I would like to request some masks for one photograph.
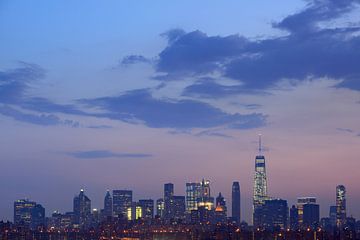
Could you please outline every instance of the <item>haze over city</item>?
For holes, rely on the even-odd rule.
[[[321,216],[328,215],[330,205],[335,205],[335,187],[341,183],[347,188],[347,212],[356,218],[360,218],[359,166],[360,120],[360,29],[359,0],[342,1],[328,0],[298,1],[279,0],[275,3],[263,1],[182,1],[33,1],[7,0],[0,2],[0,161],[0,220],[13,220],[13,201],[27,197],[42,204],[49,214],[56,209],[62,212],[72,209],[73,197],[83,188],[91,199],[93,207],[102,208],[106,189],[132,189],[135,199],[156,198],[163,197],[163,184],[170,182],[175,184],[175,195],[185,195],[185,182],[200,181],[204,178],[210,180],[213,197],[221,191],[231,209],[231,188],[233,181],[240,181],[243,219],[251,223],[255,157],[258,153],[258,133],[263,135],[263,153],[266,158],[268,193],[270,197],[287,199],[290,207],[300,197],[315,196],[320,206]]]

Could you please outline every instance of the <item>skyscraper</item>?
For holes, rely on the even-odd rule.
[[[308,227],[315,228],[319,226],[320,221],[320,217],[319,206],[318,204],[311,203],[307,203],[303,205],[303,219],[302,226],[307,228]]]
[[[295,205],[292,205],[291,209],[290,210],[290,222],[289,220],[290,225],[290,229],[293,230],[297,230],[299,225],[298,222],[298,210]]]
[[[111,217],[113,214],[113,200],[112,198],[109,190],[108,189],[104,199],[104,209],[103,214],[105,218],[107,217]]]
[[[201,207],[205,207],[205,209],[210,210],[214,209],[213,208],[214,202],[214,198],[212,197],[211,196],[210,181],[208,180],[203,179],[200,183],[200,195],[197,199],[197,208]]]
[[[146,219],[150,219],[153,218],[154,214],[154,200],[150,199],[141,199],[143,200],[139,200],[139,204],[142,209],[142,217]]]
[[[121,217],[126,218],[128,213],[128,207],[129,209],[132,205],[132,191],[130,190],[113,190],[113,211],[114,217]]]
[[[344,186],[342,185],[338,185],[336,188],[336,226],[339,228],[343,227],[346,222],[346,198],[345,193],[346,195],[346,190]]]
[[[174,213],[173,212],[173,203],[174,189],[174,185],[171,183],[166,183],[168,184],[164,184],[164,217],[165,219],[169,219],[173,218]]]
[[[216,199],[215,216],[215,218],[216,222],[220,222],[222,223],[226,222],[227,214],[227,210],[225,198],[222,195],[220,191],[219,194],[217,198]]]
[[[232,218],[238,223],[240,223],[241,217],[241,210],[240,187],[239,182],[235,181],[232,185]]]
[[[45,222],[45,210],[43,206],[42,208],[42,205],[35,203],[37,202],[30,201],[26,199],[21,199],[14,202],[14,223],[18,225],[22,225],[27,226],[33,229],[34,229],[39,226],[44,226]]]
[[[159,198],[161,199],[157,199],[156,204],[156,215],[161,218],[165,217],[164,216],[164,202],[163,198]]]
[[[297,200],[297,206],[296,206],[298,210],[298,221],[299,227],[303,227],[303,217],[304,211],[303,213],[304,205],[307,204],[316,204],[316,198],[314,197],[299,197]]]
[[[173,207],[172,205],[173,211],[173,218],[177,220],[186,218],[185,217],[185,196],[173,196]]]
[[[330,206],[329,213],[330,222],[332,227],[335,227],[336,226],[337,212],[337,206]]]
[[[186,183],[186,210],[189,214],[193,210],[197,210],[197,200],[200,196],[201,194],[200,190],[201,188],[201,184],[198,182],[189,182],[191,183]]]
[[[253,199],[253,206],[254,214],[256,209],[256,208],[264,204],[265,200],[269,199],[268,198],[267,191],[267,178],[266,173],[265,158],[262,154],[261,135],[259,135],[259,154],[256,156],[255,161],[255,174],[254,178]]]
[[[90,223],[91,217],[91,201],[85,194],[83,189],[81,189],[79,195],[74,197],[73,206],[73,208],[75,216],[75,223],[81,225],[79,226],[85,227]]]
[[[254,226],[257,227],[263,227],[272,229],[273,228],[279,227],[284,230],[287,226],[288,218],[288,211],[289,213],[287,202],[286,200],[278,199],[272,199],[270,200],[265,200],[264,204],[262,204],[256,207],[254,215]]]

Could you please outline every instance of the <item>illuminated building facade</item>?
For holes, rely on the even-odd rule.
[[[91,219],[91,201],[85,194],[83,189],[81,189],[79,195],[74,197],[73,204],[73,209],[75,216],[75,224],[79,224],[82,227],[86,226],[90,223]]]
[[[166,183],[168,184],[164,184],[164,218],[169,220],[169,219],[173,218],[174,214],[173,209],[173,203],[174,189],[174,185],[171,183]]]
[[[150,219],[153,218],[154,214],[154,200],[150,199],[141,199],[143,200],[139,200],[139,204],[142,209],[142,218],[146,219]]]
[[[164,200],[165,199],[161,198],[157,200],[156,203],[156,214],[158,217],[163,218],[164,216],[164,209],[165,207]]]
[[[210,185],[210,181],[208,180],[203,179],[200,183],[200,195],[197,199],[197,208],[202,207],[203,207],[208,210],[212,210],[214,207],[214,199],[215,198],[211,197]]]
[[[201,187],[201,183],[197,182],[192,182],[190,183],[186,183],[186,209],[187,213],[189,213],[193,210],[196,210],[197,208],[197,199],[200,197],[201,193],[200,191]]]
[[[132,206],[132,191],[130,190],[113,190],[113,215],[116,217],[126,217],[128,214],[128,208]]]
[[[341,185],[338,185],[336,188],[336,226],[339,228],[343,227],[346,223],[346,190],[345,186]]]
[[[304,208],[303,206],[306,204],[316,204],[316,198],[314,197],[301,197],[297,199],[298,218],[298,223],[301,228],[303,226],[303,222]]]
[[[260,207],[266,202],[264,201],[268,199],[267,190],[267,180],[266,171],[265,158],[262,154],[261,135],[259,135],[259,154],[256,156],[255,161],[255,173],[254,177],[253,198],[253,208],[254,214],[255,214],[256,208]],[[254,215],[253,220],[254,221],[255,221],[255,217]]]
[[[44,226],[45,222],[45,210],[42,206],[42,205],[35,203],[37,202],[26,200],[28,199],[21,199],[14,202],[14,224],[19,225],[27,226],[33,229],[34,229],[39,226]]]

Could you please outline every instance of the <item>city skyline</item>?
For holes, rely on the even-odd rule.
[[[146,2],[81,0],[76,2],[39,0],[34,2],[15,0],[5,0],[0,2],[0,164],[3,172],[0,176],[0,219],[12,220],[13,214],[11,207],[15,200],[27,197],[42,204],[47,210],[58,210],[62,212],[72,209],[74,195],[83,187],[94,206],[101,207],[107,189],[132,189],[132,199],[157,199],[163,197],[163,183],[174,183],[174,196],[186,196],[186,183],[210,180],[212,197],[217,198],[219,191],[227,202],[227,214],[231,213],[232,183],[238,180],[241,190],[241,218],[250,223],[253,209],[254,161],[258,147],[257,134],[264,134],[262,152],[266,160],[267,196],[288,200],[289,207],[297,203],[297,197],[316,197],[322,216],[328,215],[328,206],[335,206],[335,186],[346,186],[346,212],[360,219],[360,192],[358,186],[360,179],[355,170],[359,168],[360,142],[360,71],[358,65],[360,61],[360,0],[339,1],[333,0],[281,0],[275,4],[258,0],[221,2],[209,0],[157,1]]]

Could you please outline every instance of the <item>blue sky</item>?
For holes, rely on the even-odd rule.
[[[0,132],[0,160],[6,173],[0,177],[1,195],[0,209],[4,219],[11,219],[13,200],[27,196],[44,204],[49,213],[54,210],[66,211],[71,209],[71,198],[84,186],[95,207],[100,208],[103,196],[108,188],[130,188],[134,190],[136,198],[161,197],[163,183],[173,181],[179,194],[183,194],[185,182],[208,178],[212,181],[214,192],[222,191],[229,203],[232,180],[240,181],[243,194],[244,220],[250,220],[253,162],[256,151],[256,135],[262,131],[267,150],[270,195],[287,199],[291,205],[301,195],[316,195],[322,205],[322,213],[327,214],[329,204],[334,204],[335,185],[342,184],[348,187],[351,214],[359,217],[357,183],[359,179],[356,173],[349,173],[349,169],[358,168],[359,139],[360,67],[360,31],[359,0],[340,1],[330,0],[264,2],[260,1],[131,1],[30,1],[5,0],[0,2]],[[312,182],[319,177],[319,183]]]

